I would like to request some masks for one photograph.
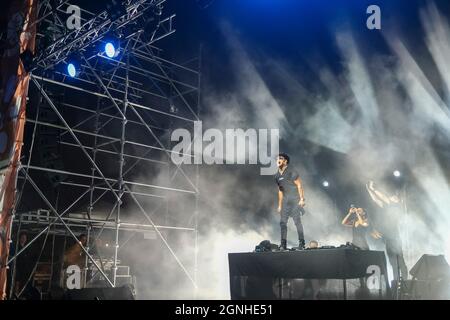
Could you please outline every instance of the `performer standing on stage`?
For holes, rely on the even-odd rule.
[[[398,220],[402,211],[402,201],[400,197],[400,194],[397,190],[393,195],[388,195],[374,187],[374,182],[370,181],[366,186],[368,192],[372,199],[380,208],[384,209],[384,215],[380,230],[383,234],[383,238],[385,242],[387,255],[390,263],[393,269],[394,279],[398,280],[401,276],[405,281],[408,277],[408,270],[404,259],[401,240],[398,227]]]
[[[286,251],[287,243],[287,224],[289,217],[293,218],[297,230],[299,242],[299,249],[305,249],[305,244],[303,228],[301,221],[301,214],[305,205],[304,191],[302,185],[298,172],[293,168],[289,166],[290,159],[287,154],[282,153],[278,155],[277,160],[278,171],[275,177],[276,182],[278,186],[278,213],[280,214],[281,242],[280,248]]]
[[[370,250],[369,246],[367,242],[367,233],[370,231],[371,236],[376,239],[381,239],[382,235],[374,229],[372,224],[369,220],[366,211],[362,208],[357,208],[352,205],[348,213],[344,219],[343,218],[342,224],[346,226],[352,227],[353,237],[352,244],[363,250]],[[361,290],[367,290],[366,282],[368,278],[359,278]],[[364,291],[360,291],[359,294],[364,294]]]
[[[369,245],[368,245],[366,236],[369,230],[371,236],[376,239],[380,239],[382,236],[379,232],[375,230],[369,221],[367,214],[363,208],[357,208],[353,205],[346,216],[342,221],[342,225],[352,227],[353,235],[352,243],[356,246],[364,250],[369,250]]]

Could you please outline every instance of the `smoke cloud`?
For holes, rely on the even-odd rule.
[[[253,57],[234,28],[225,22],[221,28],[230,56],[234,84],[224,92],[209,84],[204,92],[203,103],[207,112],[202,118],[205,128],[216,128],[222,130],[229,128],[281,128],[282,143],[295,146],[302,142],[305,147],[293,150],[291,156],[304,181],[308,213],[303,219],[307,241],[318,240],[321,245],[339,245],[351,240],[351,232],[340,225],[347,203],[321,186],[315,171],[327,166],[312,166],[305,159],[306,142],[313,146],[308,149],[310,159],[317,155],[319,149],[325,149],[346,160],[337,169],[340,180],[330,182],[343,194],[345,186],[335,185],[341,182],[350,184],[364,195],[365,185],[370,179],[382,183],[383,177],[397,168],[408,174],[406,186],[407,211],[399,217],[402,242],[407,265],[410,269],[423,254],[444,254],[450,259],[450,202],[450,192],[445,170],[440,164],[448,160],[448,154],[439,153],[439,149],[448,148],[450,125],[449,107],[450,67],[447,61],[450,54],[450,26],[433,4],[421,11],[424,35],[428,55],[417,54],[400,35],[387,32],[383,34],[390,53],[363,55],[361,46],[349,30],[343,29],[335,32],[335,43],[341,59],[342,71],[338,73],[320,64],[316,74],[319,84],[316,92],[305,85],[308,80],[295,73],[295,67],[267,56]],[[199,180],[198,237],[197,270],[194,261],[195,234],[187,232],[162,232],[189,274],[198,281],[197,295],[193,296],[193,285],[173,257],[157,239],[148,245],[162,254],[144,254],[148,265],[158,269],[160,280],[152,279],[141,270],[138,284],[139,298],[172,298],[229,299],[229,287],[227,254],[231,252],[249,252],[264,239],[279,242],[279,222],[275,209],[277,189],[273,178],[260,176],[258,166],[201,166]],[[170,203],[165,222],[155,214],[156,223],[193,227],[195,223],[194,215],[193,196],[174,194],[166,200]],[[167,185],[167,173],[161,173],[155,176],[142,178],[150,183]],[[294,225],[290,220],[288,238],[293,246],[296,238]],[[171,187],[187,186],[179,172]],[[381,243],[372,242],[374,248],[383,250]],[[154,207],[154,202],[147,202],[146,207]],[[142,255],[135,246],[135,256]],[[276,89],[271,86],[272,81],[277,81]],[[182,167],[192,173],[193,168]]]

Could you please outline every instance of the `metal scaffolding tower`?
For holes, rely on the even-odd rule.
[[[30,91],[30,103],[34,93],[41,100],[36,109],[36,116],[27,118],[28,129],[33,131],[33,141],[29,148],[28,158],[21,163],[18,190],[22,192],[27,184],[44,202],[47,215],[43,217],[39,207],[25,213],[14,212],[14,225],[19,229],[27,224],[42,228],[27,245],[8,260],[9,265],[35,241],[52,230],[64,231],[79,243],[86,256],[86,262],[94,266],[112,288],[117,285],[119,250],[130,240],[120,236],[125,231],[131,233],[150,230],[155,232],[181,270],[196,289],[197,273],[197,217],[199,168],[194,166],[175,165],[171,160],[170,134],[173,127],[181,127],[193,130],[194,122],[199,120],[200,112],[201,61],[200,56],[183,63],[173,62],[157,44],[174,33],[175,14],[165,16],[163,11],[166,0],[129,0],[116,12],[106,11],[95,13],[82,9],[81,28],[69,31],[65,25],[67,1],[44,1],[39,3],[38,28],[38,50],[34,61],[31,79],[35,89]],[[76,234],[80,228],[86,230],[88,243],[95,243],[104,230],[114,230],[114,250],[112,274],[108,276],[93,256],[90,247],[81,245]],[[170,199],[175,194],[185,195],[184,199],[191,199],[194,210],[184,214],[191,215],[190,226],[156,224],[155,219],[163,210],[168,216]],[[164,236],[164,230],[178,230],[192,233],[194,239],[193,258],[193,269],[189,271]],[[46,134],[55,136],[63,153],[70,155],[72,164],[62,167],[36,161],[36,154],[43,151],[41,135]],[[50,199],[49,192],[38,177],[44,174],[56,177],[55,184],[58,194],[74,197],[64,209]],[[109,36],[120,40],[120,55],[110,59],[101,49]],[[132,221],[130,214],[124,215],[124,196],[140,213],[141,220]],[[96,209],[100,201],[110,199],[110,207],[106,216],[99,217]],[[79,69],[76,77],[69,77],[64,71],[69,61],[77,61]],[[143,169],[158,176],[145,181],[139,176]],[[74,209],[86,203],[82,214],[74,215]],[[54,118],[43,116],[43,104]],[[19,198],[24,201],[26,194],[20,194]]]

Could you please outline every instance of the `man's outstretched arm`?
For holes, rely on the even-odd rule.
[[[377,197],[385,203],[388,204],[392,203],[391,202],[388,196],[384,193],[379,190],[376,189],[375,190],[373,181],[370,181],[369,184],[369,189],[375,193]]]
[[[378,197],[370,187],[366,183],[366,188],[369,194],[372,199],[379,207],[384,208],[384,204],[383,201],[378,198]]]
[[[299,205],[303,207],[305,204],[304,191],[300,177],[298,177],[294,182],[297,187],[297,190],[299,195],[300,201],[299,200]]]
[[[283,195],[282,191],[278,190],[278,210],[277,208],[278,213],[280,213],[282,208]]]

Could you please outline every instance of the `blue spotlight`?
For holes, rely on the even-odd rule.
[[[77,68],[74,63],[69,63],[67,66],[67,72],[70,77],[76,77],[78,73]]]
[[[116,57],[118,53],[116,48],[113,42],[107,42],[105,46],[105,51],[106,55],[110,58],[112,58]]]

